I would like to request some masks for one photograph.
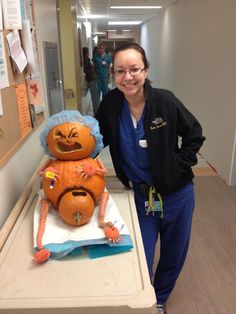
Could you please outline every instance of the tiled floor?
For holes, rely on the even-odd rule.
[[[195,176],[216,176],[218,175],[214,168],[207,162],[205,160],[201,155],[202,154],[198,154],[198,161],[197,165],[192,168]]]

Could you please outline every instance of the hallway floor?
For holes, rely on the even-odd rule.
[[[195,176],[196,206],[193,220],[192,235],[189,252],[185,266],[182,272],[168,303],[168,314],[234,314],[236,307],[236,235],[235,231],[236,219],[236,187],[230,187],[221,179],[210,165],[199,154],[198,159],[198,163],[193,169]],[[122,190],[122,185],[115,176],[108,149],[106,148],[99,154],[108,170],[107,183],[108,191],[110,187]],[[157,263],[158,257],[158,245],[157,247],[156,256],[154,268]]]
[[[218,176],[198,176],[195,178],[196,200],[196,206],[193,220],[192,235],[189,252],[185,266],[176,285],[175,289],[168,303],[168,314],[234,314],[236,307],[236,235],[235,231],[236,219],[236,187],[230,187]]]
[[[192,169],[195,175],[196,205],[193,221],[191,242],[188,256],[183,270],[178,280],[175,288],[168,302],[168,314],[234,314],[236,307],[236,235],[235,231],[236,219],[236,187],[230,187],[219,177],[214,169],[203,158],[199,153],[198,158],[198,164]],[[106,147],[99,155],[105,164],[108,170],[107,181],[107,187],[111,186],[122,190],[122,184],[116,179],[110,156],[109,151]],[[92,114],[92,107],[89,103],[89,96],[87,96],[87,105],[84,103],[86,114]],[[158,257],[158,245],[157,247],[156,256],[154,268],[157,263]]]

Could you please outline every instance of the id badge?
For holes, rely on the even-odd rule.
[[[161,206],[160,201],[154,200],[153,201],[152,208],[149,207],[149,201],[145,201],[144,203],[145,207],[145,211],[148,213],[149,212],[161,212]]]

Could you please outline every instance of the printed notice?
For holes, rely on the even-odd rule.
[[[28,62],[27,67],[30,73],[34,73],[34,74],[38,72],[38,67],[35,60],[35,56],[33,46],[31,31],[30,25],[30,21],[28,20],[24,20],[22,24],[23,27],[21,33],[22,42],[22,46],[26,55],[27,61]]]
[[[5,47],[4,43],[4,39],[2,31],[0,31],[0,89],[2,89],[8,87],[9,87],[9,80],[6,61]]]
[[[22,28],[21,15],[21,11],[20,0],[1,0],[2,2],[3,14],[4,28],[7,29],[20,29]]]
[[[18,108],[19,118],[19,120],[21,135],[23,137],[28,134],[31,130],[32,129],[31,122],[30,114],[29,109],[28,103],[27,92],[26,84],[24,83],[23,83],[16,86],[16,96]]]
[[[27,64],[27,60],[24,52],[21,46],[20,36],[19,35],[19,31],[15,29],[16,30],[11,31],[6,37],[8,42],[10,53],[11,56],[16,65],[18,70],[22,73],[25,68]]]

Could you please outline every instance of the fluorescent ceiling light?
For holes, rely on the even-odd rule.
[[[160,9],[163,7],[161,6],[110,6],[111,9]]]
[[[86,31],[86,36],[87,38],[91,38],[91,23],[86,21],[86,22],[83,23],[85,27]]]
[[[126,32],[130,32],[132,30],[124,29],[121,31]],[[111,32],[116,32],[117,30],[112,29],[114,30],[109,30],[109,29],[106,31]]]
[[[105,32],[93,32],[94,35],[105,35],[107,33]]]
[[[85,15],[80,16],[79,14],[79,18],[92,19],[99,19],[104,18],[102,19],[107,18],[107,15],[101,15],[93,14],[95,15],[89,14]]]
[[[95,38],[94,36],[93,39],[96,46],[98,42],[98,36],[96,34]]]
[[[108,22],[108,25],[138,25],[142,23],[142,21],[112,21]]]

